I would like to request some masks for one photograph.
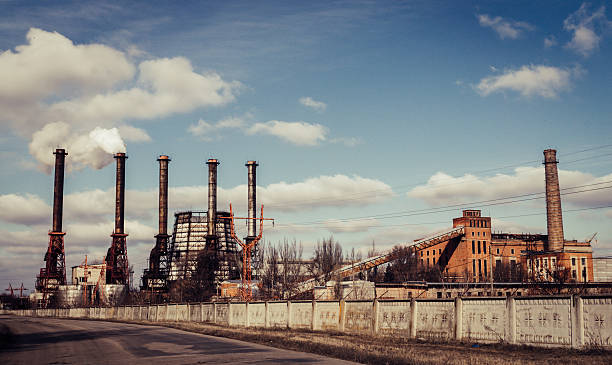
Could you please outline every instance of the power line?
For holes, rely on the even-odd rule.
[[[379,192],[392,192],[397,189],[409,187],[417,187],[428,183],[427,181],[418,183],[390,186],[384,189],[376,189],[355,193],[343,194],[343,198],[335,198],[331,196],[305,200],[298,200],[282,204],[271,204],[267,206],[270,208],[276,208],[290,206],[310,205],[315,202],[323,201],[330,202],[337,202],[359,200],[363,199],[363,195],[370,195]],[[541,160],[530,160],[508,165],[465,173],[464,176],[468,174],[477,176],[487,172],[502,170],[509,168],[523,166],[541,162]],[[604,148],[612,147],[612,143],[607,145],[603,145],[568,153],[560,154],[560,156],[568,156]],[[471,181],[462,181],[439,185],[429,189],[437,189],[441,187],[468,183]],[[612,154],[598,155],[573,161],[563,162],[565,164],[611,155]],[[354,196],[354,198],[346,198],[346,196]]]
[[[464,207],[477,206],[484,207],[509,204],[540,199],[545,199],[544,192],[538,192],[494,199],[472,202],[450,205],[434,208],[402,211],[368,216],[357,217],[326,220],[319,220],[301,223],[277,224],[279,226],[294,225],[303,226],[321,224],[340,223],[345,222],[362,220],[383,219],[397,218],[411,216],[440,213],[444,212],[453,211],[459,208]],[[563,191],[560,195],[570,195],[612,188],[612,185],[608,186],[594,188],[575,191],[566,191],[573,190],[585,187],[612,183],[612,180],[560,189]]]

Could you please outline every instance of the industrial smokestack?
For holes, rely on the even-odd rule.
[[[245,166],[247,166],[248,170],[248,234],[248,238],[252,239],[256,237],[257,234],[256,221],[254,218],[256,218],[256,168],[258,165],[256,161],[248,161]]]
[[[208,176],[208,204],[207,221],[208,237],[212,239],[216,238],[217,193],[217,167],[219,163],[217,159],[209,159],[207,163],[209,171]]]
[[[56,157],[55,164],[54,193],[53,217],[52,228],[52,232],[62,232],[63,204],[64,173],[65,157],[67,154],[64,149],[57,149],[54,153]]]
[[[552,149],[548,149],[543,151],[544,155],[546,190],[547,219],[548,241],[548,251],[562,251],[564,247],[564,238],[562,216],[561,202],[558,175],[557,167],[556,150]]]
[[[167,235],[167,228],[168,206],[168,166],[170,161],[171,161],[169,157],[165,155],[161,155],[158,159],[160,167],[159,174],[159,235]]]
[[[116,181],[116,194],[115,225],[115,229],[114,233],[119,234],[124,234],[124,213],[125,199],[124,200],[125,193],[125,161],[127,157],[125,153],[118,153],[113,157],[117,160]]]

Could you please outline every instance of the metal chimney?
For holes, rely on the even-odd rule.
[[[167,235],[168,204],[168,166],[170,161],[171,161],[169,157],[165,155],[161,155],[157,160],[160,166],[159,175],[159,235]]]
[[[54,193],[52,232],[62,232],[63,204],[64,173],[65,161],[65,157],[67,154],[64,149],[58,149],[53,153],[56,157],[55,162]]]
[[[119,234],[124,234],[124,217],[125,195],[125,161],[127,157],[125,153],[118,153],[113,157],[117,160],[116,181],[116,195],[115,218],[115,229],[114,233]]]
[[[254,239],[257,234],[257,228],[255,217],[256,219],[256,168],[258,165],[256,161],[248,161],[245,166],[248,168],[248,222],[248,234],[247,239]]]
[[[210,159],[207,161],[208,169],[208,201],[207,224],[207,231],[209,239],[215,239],[216,237],[217,196],[217,167],[219,163],[217,159]]]
[[[544,153],[546,196],[547,218],[548,242],[548,251],[562,251],[564,247],[564,238],[562,216],[561,202],[557,166],[558,162],[556,158],[556,150],[552,149],[546,149]]]

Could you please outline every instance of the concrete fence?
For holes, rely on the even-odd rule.
[[[285,328],[381,335],[403,336],[410,338],[427,338],[482,342],[500,342],[540,346],[557,346],[578,348],[594,346],[612,348],[612,296],[566,297],[457,298],[453,300],[430,300],[318,301],[230,302],[163,304],[159,305],[54,309],[20,310],[4,312],[25,316],[148,321],[157,322],[200,322],[237,327]]]

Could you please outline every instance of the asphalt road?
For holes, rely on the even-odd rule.
[[[354,364],[350,362],[317,355],[279,349],[241,341],[198,334],[169,328],[110,322],[5,316],[0,316],[0,337],[9,328],[11,333],[7,342],[0,339],[0,364],[163,364],[169,365],[174,364]]]

